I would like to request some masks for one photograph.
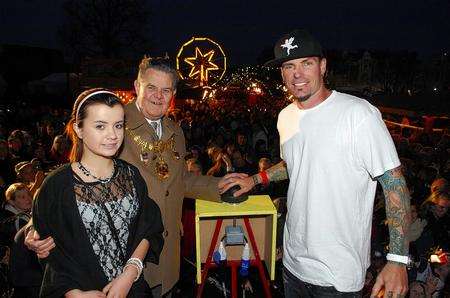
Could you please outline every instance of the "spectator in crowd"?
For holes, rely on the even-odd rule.
[[[52,147],[54,140],[54,139],[57,134],[54,123],[51,121],[50,121],[45,124],[45,127],[43,135],[41,138],[42,141],[47,151]]]
[[[8,138],[8,146],[9,158],[13,164],[14,163],[21,161],[19,160],[24,160],[26,157],[23,152],[22,149],[23,145],[21,140],[18,136],[14,136],[10,135]]]
[[[17,181],[21,182],[27,185],[33,197],[41,185],[45,177],[44,172],[40,169],[36,168],[31,161],[23,161],[16,164],[15,169],[16,174],[17,178]]]
[[[17,181],[30,185],[35,181],[35,177],[37,172],[33,165],[30,161],[21,161],[15,165],[15,169]]]
[[[413,201],[410,206],[411,222],[409,229],[408,235],[408,239],[410,243],[410,244],[418,239],[421,235],[424,229],[427,224],[426,220],[419,217],[418,214],[418,205],[417,203]]]
[[[192,173],[195,175],[200,176],[202,173],[202,167],[200,162],[195,158],[191,158],[186,161],[187,169],[187,171]]]
[[[222,177],[226,175],[228,173],[234,172],[234,168],[232,167],[232,163],[229,157],[226,153],[223,153],[221,148],[216,146],[215,146],[208,148],[208,155],[212,161],[212,165],[210,169],[208,170],[206,175],[211,176],[218,177]]]
[[[440,191],[434,191],[421,206],[421,217],[426,220],[427,224],[424,229],[420,237],[415,242],[417,249],[417,253],[419,256],[428,254],[432,250],[433,250],[439,247],[449,252],[450,244],[449,232],[450,230],[450,220],[448,210],[450,203],[449,193]]]
[[[252,166],[253,161],[254,151],[251,145],[249,144],[248,139],[246,135],[243,130],[242,132],[241,130],[237,132],[236,137],[236,151],[239,151],[242,157],[246,163],[250,166]]]
[[[444,178],[436,178],[432,183],[430,189],[431,193],[440,192],[447,192],[450,190],[449,187],[448,181]]]
[[[30,212],[32,201],[32,196],[26,184],[22,183],[12,183],[5,192],[6,202],[2,210],[0,210],[0,231],[1,245],[6,245],[10,247],[13,241],[15,235],[30,219]]]
[[[40,161],[41,165],[46,165],[50,163],[48,160],[47,156],[47,152],[46,152],[44,147],[42,143],[40,142],[36,142],[35,145],[33,156],[33,157],[38,159]]]
[[[428,277],[426,282],[428,287],[428,293],[430,293],[432,297],[448,297],[442,294],[447,280],[449,275],[450,265],[448,261],[444,264],[436,263],[431,263],[431,269],[432,267],[431,273]]]
[[[49,154],[49,159],[56,165],[61,165],[68,162],[69,161],[68,156],[68,143],[66,139],[63,135],[56,135],[54,138]]]
[[[238,172],[246,173],[250,173],[254,172],[254,168],[250,162],[245,158],[245,154],[244,154],[239,150],[235,150],[232,156],[231,156],[233,168]]]
[[[262,172],[267,170],[268,169],[272,166],[272,163],[270,159],[268,158],[261,158],[258,163],[258,172]]]

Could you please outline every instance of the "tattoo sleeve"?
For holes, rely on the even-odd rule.
[[[283,180],[288,179],[286,164],[283,160],[277,164],[266,170],[266,173],[270,182],[280,181]],[[260,173],[253,175],[252,178],[255,186],[256,185],[262,183],[262,180],[259,174]]]
[[[286,162],[282,161],[268,169],[266,172],[270,181],[274,182],[275,181],[279,181],[283,180],[288,179],[288,174],[286,166]]]
[[[408,245],[407,234],[410,222],[410,197],[405,180],[400,167],[387,171],[382,175],[377,178],[383,189],[386,202],[386,215],[389,229],[390,239],[389,249],[391,254],[408,255]]]

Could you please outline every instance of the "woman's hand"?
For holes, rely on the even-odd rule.
[[[106,298],[106,296],[103,292],[94,290],[90,291],[83,291],[76,289],[66,292],[64,296],[67,298]]]
[[[127,266],[122,274],[121,274],[114,279],[107,285],[104,288],[102,292],[106,295],[107,298],[126,298],[131,287],[138,273],[138,269],[133,266]]]

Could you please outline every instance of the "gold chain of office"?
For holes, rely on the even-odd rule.
[[[137,134],[133,131],[128,128],[125,129],[137,147],[141,149],[140,158],[142,162],[146,165],[151,165],[149,153],[153,153],[154,171],[157,177],[161,180],[165,180],[170,177],[169,167],[163,156],[163,151],[168,151],[172,153],[172,157],[176,160],[180,160],[180,155],[175,149],[175,139],[173,135],[169,140],[165,141],[161,140],[157,140],[153,142],[144,141],[141,136]]]

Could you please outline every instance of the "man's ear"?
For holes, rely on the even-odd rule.
[[[283,74],[283,69],[284,68],[280,67],[280,71],[283,83],[284,84],[285,83],[284,72]]]
[[[322,58],[320,61],[320,65],[321,75],[324,76],[327,68],[327,62],[326,58]]]
[[[139,89],[140,85],[138,80],[137,78],[134,82],[134,87],[136,95],[140,94],[139,93]]]
[[[82,140],[82,129],[80,128],[79,127],[77,123],[73,123],[73,129],[76,134],[80,140],[81,138]]]

